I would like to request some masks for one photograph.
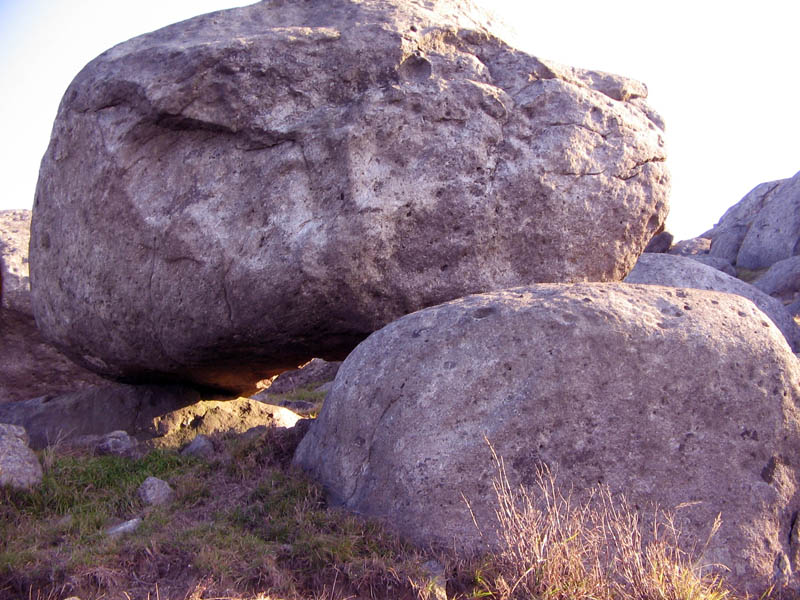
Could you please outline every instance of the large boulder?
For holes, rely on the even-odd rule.
[[[497,472],[484,436],[503,459],[511,486],[535,484],[537,470],[546,464],[576,496],[602,483],[645,512],[690,503],[679,512],[687,545],[702,545],[718,513],[723,524],[702,558],[703,564],[721,563],[731,568],[730,582],[742,590],[758,594],[773,581],[775,565],[796,559],[789,537],[800,503],[798,468],[800,464],[800,365],[778,330],[750,301],[735,295],[696,290],[611,284],[538,285],[467,297],[403,317],[368,337],[344,362],[319,417],[297,449],[294,460],[324,485],[332,502],[383,520],[421,544],[441,544],[465,550],[496,542],[491,526],[497,506],[490,482]],[[482,538],[473,523],[472,513],[483,530]]]
[[[788,311],[780,301],[767,295],[754,286],[729,275],[711,266],[703,264],[691,258],[661,254],[642,254],[633,269],[625,278],[626,283],[703,289],[740,295],[750,300],[771,319],[784,335],[794,352],[800,352],[800,328]]]
[[[646,86],[621,77],[548,63],[505,44],[492,21],[469,1],[341,0],[290,3],[268,0],[252,6],[204,15],[131,40],[104,52],[77,75],[63,98],[41,170],[34,209],[31,255],[34,310],[41,330],[75,359],[107,376],[124,379],[184,379],[241,392],[254,390],[254,382],[317,357],[338,360],[372,331],[411,311],[470,293],[525,283],[621,279],[666,218],[668,183],[661,118],[645,104]]]
[[[769,268],[772,264],[800,253],[800,172],[792,178],[764,183],[757,186],[738,203],[727,211],[713,229],[702,235],[712,240],[710,254],[724,258],[739,268],[752,271]]]
[[[104,380],[93,373],[76,365],[45,340],[37,328],[31,308],[28,262],[28,249],[30,234],[31,211],[27,210],[0,211],[0,403],[24,400],[41,396],[78,390],[93,385],[102,384]]]

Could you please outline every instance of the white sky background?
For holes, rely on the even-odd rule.
[[[673,182],[668,228],[681,240],[709,229],[727,209],[758,183],[793,176],[800,168],[800,78],[797,74],[800,52],[795,29],[800,19],[800,3],[795,0],[728,1],[708,0],[604,0],[483,0],[517,30],[520,46],[535,55],[578,67],[609,71],[643,81],[650,89],[650,103],[667,121],[668,162]],[[0,0],[0,175],[2,182],[0,209],[28,208],[32,205],[39,163],[48,143],[52,123],[63,92],[80,69],[102,51],[128,38],[201,13],[250,3],[227,0],[140,0],[136,3],[101,0]]]

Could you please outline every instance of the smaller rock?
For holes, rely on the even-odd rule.
[[[446,574],[445,569],[437,560],[429,560],[422,565],[422,569],[428,579],[427,589],[430,595],[433,600],[447,600],[446,585]]]
[[[800,255],[796,255],[777,262],[770,266],[768,270],[754,281],[753,285],[765,293],[781,300],[785,303],[791,303],[800,299]]]
[[[322,384],[334,379],[342,362],[330,362],[317,358],[315,358],[310,361],[299,368],[294,370],[287,371],[281,374],[261,393],[270,395],[290,393],[301,387],[309,387],[315,384]]]
[[[132,519],[115,526],[110,527],[106,530],[106,534],[111,537],[115,537],[120,535],[132,533],[141,525],[142,519],[139,517]]]
[[[193,456],[198,458],[207,459],[213,456],[215,449],[212,441],[207,436],[200,434],[195,437],[188,445],[181,450],[180,455]]]
[[[136,440],[129,435],[126,431],[121,430],[117,430],[101,436],[95,447],[95,452],[100,455],[109,455],[126,456],[132,454],[135,450],[137,444]]]
[[[706,254],[689,254],[691,255],[686,255],[686,257],[714,268],[732,277],[736,277],[736,271],[732,264],[720,257],[713,256]]]
[[[711,246],[711,239],[703,237],[697,237],[677,242],[669,251],[669,254],[681,256],[703,255],[709,253]]]
[[[800,317],[800,299],[790,304],[786,307],[789,313],[794,317]]]
[[[24,428],[19,426],[0,423],[0,486],[5,485],[18,489],[28,490],[41,483],[43,471],[36,455],[28,446],[28,437]]]
[[[651,253],[665,253],[669,251],[673,243],[674,237],[670,232],[663,231],[653,236],[647,245],[644,250],[644,252]]]
[[[168,502],[172,500],[174,496],[174,490],[170,487],[168,483],[156,477],[150,476],[140,486],[137,491],[137,495],[145,505],[160,505]]]

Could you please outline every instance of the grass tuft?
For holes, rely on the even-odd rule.
[[[476,570],[477,595],[496,599],[601,600],[727,600],[733,597],[718,575],[708,572],[681,548],[681,537],[672,515],[663,511],[654,513],[651,536],[644,536],[639,514],[622,498],[614,498],[607,487],[597,487],[586,500],[578,501],[558,487],[555,475],[542,468],[533,489],[511,487],[502,461],[491,448],[499,472],[493,483],[498,505],[496,512],[499,525],[500,550],[484,568],[489,574]],[[712,526],[708,540],[715,534],[719,526],[718,521]]]

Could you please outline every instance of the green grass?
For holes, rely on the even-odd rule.
[[[412,589],[410,573],[416,575],[420,561],[418,552],[378,526],[326,506],[321,489],[288,466],[298,439],[271,430],[255,439],[230,438],[221,442],[226,452],[211,463],[181,456],[171,450],[154,450],[139,459],[56,454],[43,457],[48,465],[42,485],[29,493],[0,488],[0,598],[79,596],[85,600],[124,590],[127,598],[155,598],[156,583],[162,599],[171,583],[180,599],[200,588],[235,599],[266,590],[280,598],[319,598],[335,579],[338,593],[352,594],[367,585]],[[137,487],[150,475],[169,481],[177,493],[174,501],[167,506],[143,507],[136,497]],[[109,525],[139,516],[144,520],[135,533],[111,539],[104,532]],[[165,570],[174,573],[164,580]]]
[[[327,506],[321,489],[289,465],[300,436],[296,430],[272,429],[257,437],[235,436],[215,440],[222,451],[210,462],[180,456],[172,450],[153,450],[139,459],[85,456],[47,451],[42,457],[46,466],[43,484],[29,494],[0,488],[0,598],[119,598],[124,599],[251,598],[265,600],[386,598],[427,600],[436,596],[424,564],[433,558],[445,567],[449,599],[491,598],[501,600],[735,600],[719,579],[700,574],[690,556],[678,548],[678,532],[667,517],[658,545],[643,543],[637,516],[626,507],[616,505],[600,490],[592,503],[574,503],[561,494],[554,479],[542,476],[537,489],[514,489],[507,483],[500,458],[495,486],[501,543],[495,553],[465,558],[449,549],[434,552],[416,549],[379,524]],[[136,489],[150,474],[168,481],[176,491],[175,501],[158,507],[143,507],[136,498]],[[132,534],[111,539],[103,533],[109,525],[137,516],[144,518],[141,527]]]

